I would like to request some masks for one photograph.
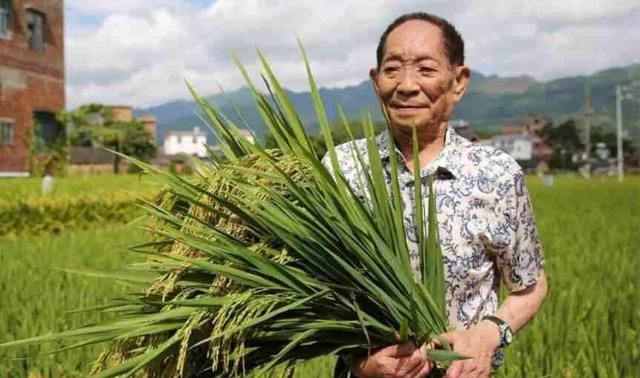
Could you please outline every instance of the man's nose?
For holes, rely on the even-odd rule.
[[[408,96],[414,95],[418,93],[420,88],[417,81],[417,78],[412,70],[404,69],[406,70],[402,70],[399,80],[397,88],[397,92],[403,95]]]

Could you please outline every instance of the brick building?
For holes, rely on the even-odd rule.
[[[36,131],[43,142],[50,145],[59,137],[64,135],[64,127],[56,121],[56,114],[65,108],[64,67],[63,0],[0,0],[0,176],[15,176],[26,175],[29,169],[30,146]],[[39,125],[38,129],[34,129],[35,123]]]

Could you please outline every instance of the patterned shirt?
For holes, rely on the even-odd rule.
[[[434,187],[436,198],[439,238],[444,260],[447,310],[450,325],[459,329],[467,328],[478,321],[484,316],[495,313],[498,306],[498,295],[501,277],[510,291],[519,291],[536,283],[544,259],[536,228],[530,200],[524,181],[523,172],[515,160],[506,153],[492,147],[467,141],[450,128],[446,132],[444,148],[437,157],[419,172],[423,182],[424,207],[428,205],[428,176],[434,177]],[[400,152],[396,149],[399,165],[399,181],[404,207],[404,219],[412,266],[415,274],[419,275],[419,257],[414,214],[414,175],[408,169]],[[363,181],[358,176],[361,169],[352,151],[355,146],[367,160],[366,140],[362,139],[336,146],[336,150],[341,170],[355,192],[366,198],[367,189],[361,187]],[[375,138],[384,167],[386,182],[390,182],[388,141],[389,133],[383,132]],[[323,161],[328,168],[332,165],[326,155]]]

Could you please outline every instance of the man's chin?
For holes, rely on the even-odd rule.
[[[420,117],[403,117],[391,116],[390,119],[392,127],[400,129],[410,129],[415,126],[421,128],[428,127],[433,124],[430,120]]]

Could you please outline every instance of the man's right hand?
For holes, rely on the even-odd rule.
[[[425,378],[429,373],[434,365],[426,356],[426,346],[424,345],[420,348],[416,348],[415,343],[409,343],[394,345],[378,350],[370,355],[354,359],[351,365],[351,370],[354,376],[361,378]]]

